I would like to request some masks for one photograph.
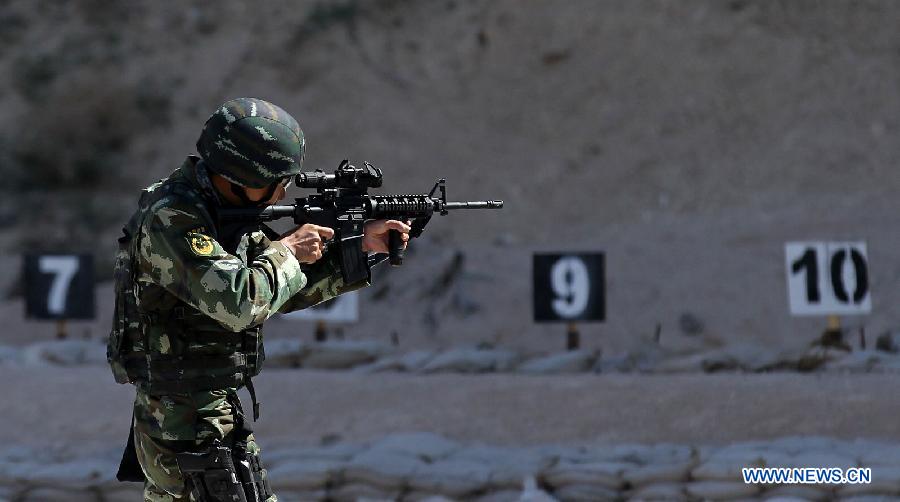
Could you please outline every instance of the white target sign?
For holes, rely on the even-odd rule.
[[[357,291],[353,291],[339,296],[331,300],[309,308],[285,314],[283,317],[287,319],[294,320],[337,322],[357,322],[359,318],[359,299]]]
[[[790,310],[793,315],[803,316],[810,315],[859,315],[871,313],[871,297],[866,242],[831,242],[813,241],[811,242],[788,242],[785,247],[786,270]]]

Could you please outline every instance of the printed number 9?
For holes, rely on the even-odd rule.
[[[551,285],[556,297],[552,302],[552,306],[557,315],[563,318],[575,318],[582,314],[587,306],[589,298],[590,286],[588,271],[586,266],[582,260],[576,257],[563,257],[554,264],[551,270]]]

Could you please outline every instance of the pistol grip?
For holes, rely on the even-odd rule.
[[[404,252],[402,237],[400,232],[396,230],[389,230],[389,247],[390,263],[394,266],[398,266],[402,265]]]

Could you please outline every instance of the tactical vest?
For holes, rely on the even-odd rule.
[[[137,255],[141,231],[154,203],[169,194],[197,197],[196,190],[183,179],[170,178],[154,190],[142,194],[139,210],[131,217],[118,241],[115,269],[115,306],[112,328],[108,339],[107,358],[116,381],[121,384],[130,383],[143,387],[151,394],[183,393],[246,386],[254,394],[250,378],[259,373],[264,357],[260,326],[235,333],[229,331],[207,316],[170,294],[162,295],[155,305],[139,305],[136,284],[138,278]],[[160,349],[158,341],[164,337],[166,341],[164,350]]]

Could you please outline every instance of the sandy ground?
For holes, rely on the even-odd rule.
[[[430,431],[458,440],[511,445],[587,442],[601,440],[620,442],[693,442],[717,444],[794,435],[817,435],[842,438],[900,439],[900,399],[895,399],[896,375],[809,375],[775,374],[764,375],[594,376],[532,377],[509,375],[363,375],[272,369],[257,378],[263,416],[255,428],[264,447],[319,443],[324,436],[337,435],[341,441],[363,441],[394,432]],[[20,368],[0,367],[0,389],[5,405],[0,440],[3,444],[78,451],[105,450],[125,442],[130,412],[132,388],[113,384],[106,368]]]

